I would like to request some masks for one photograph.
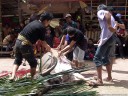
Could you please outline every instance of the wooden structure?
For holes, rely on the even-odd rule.
[[[80,6],[79,2],[80,0],[0,0],[0,35],[2,32],[2,17],[8,17],[15,16],[19,17],[19,22],[21,22],[26,15],[30,15],[32,13],[36,11],[42,10],[43,8],[47,8],[44,10],[54,13],[55,16],[58,15],[62,17],[64,17],[66,13],[75,13]],[[96,10],[98,5],[101,4],[106,4],[108,6],[113,6],[116,10],[118,12],[122,14],[122,18],[127,21],[128,21],[128,5],[127,0],[81,0],[82,1],[86,4],[88,5],[88,10],[85,11],[88,11],[86,15],[85,12],[82,12],[82,21],[84,22],[83,24],[85,27],[85,24],[90,25],[92,29],[87,30],[86,35],[89,38],[94,38],[94,40],[98,40],[99,38],[100,30],[96,14],[97,10]],[[0,36],[0,42],[2,41],[1,34]],[[126,27],[128,30],[127,26]]]

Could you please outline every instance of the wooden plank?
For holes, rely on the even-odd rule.
[[[0,51],[0,55],[7,54],[11,54],[13,52],[11,51]]]

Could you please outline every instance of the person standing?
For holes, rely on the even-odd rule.
[[[111,66],[109,60],[110,49],[111,50],[113,44],[115,44],[114,41],[115,43],[114,39],[115,41],[114,37],[115,38],[113,33],[117,31],[117,25],[114,18],[113,17],[110,13],[111,12],[107,11],[107,6],[103,4],[102,4],[98,6],[97,11],[98,9],[97,15],[101,29],[100,39],[98,43],[98,47],[97,49],[93,60],[96,65],[98,78],[96,84],[99,85],[103,85],[102,74],[102,66],[105,65],[106,67],[106,68],[108,75],[109,78],[112,78],[111,73]],[[103,59],[101,58],[106,57]]]
[[[22,63],[22,59],[25,58],[28,62],[30,66],[31,79],[32,78],[33,80],[33,78],[36,73],[36,69],[37,63],[36,58],[35,58],[33,49],[32,45],[36,43],[37,40],[41,40],[43,44],[43,46],[48,50],[46,51],[51,51],[51,47],[46,43],[45,38],[46,27],[48,26],[53,17],[52,14],[48,13],[44,13],[43,15],[42,13],[39,20],[35,20],[30,23],[26,26],[24,28],[19,34],[15,44],[14,53],[15,51],[15,58],[13,66],[11,78],[10,76],[9,80],[14,80],[15,78],[16,72],[21,64]]]

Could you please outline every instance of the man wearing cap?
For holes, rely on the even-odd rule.
[[[65,19],[66,19],[66,23],[64,25],[64,29],[68,28],[69,27],[78,28],[77,23],[72,20],[72,18],[71,14],[66,14]],[[62,48],[62,49],[67,45],[66,42],[66,37],[68,40],[68,36],[65,36],[68,34],[63,34],[62,39],[61,37],[61,41],[58,47],[56,48],[60,50]],[[71,54],[72,56],[72,52],[69,52],[68,57],[71,57],[71,60],[72,58]],[[62,47],[62,46],[63,46],[64,47]]]
[[[77,23],[72,20],[72,18],[71,14],[66,14],[65,18],[66,20],[65,28],[70,27],[68,26],[72,27],[77,28]]]
[[[14,53],[15,51],[15,58],[12,71],[12,76],[8,79],[13,80],[14,80],[16,72],[21,64],[22,63],[22,59],[25,58],[28,62],[30,66],[31,79],[32,78],[33,78],[36,73],[36,69],[37,63],[36,58],[35,58],[33,49],[32,45],[36,43],[37,40],[41,40],[43,44],[43,46],[48,50],[46,51],[51,51],[51,47],[46,43],[45,38],[46,27],[48,26],[53,17],[52,14],[48,13],[44,13],[43,15],[42,13],[39,20],[35,20],[30,23],[26,26],[24,28],[19,34],[15,44]]]

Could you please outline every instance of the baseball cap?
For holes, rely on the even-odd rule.
[[[119,12],[116,16],[120,18],[122,17],[120,16],[122,16]]]
[[[42,13],[40,16],[40,20],[42,21],[47,20],[52,20],[53,18],[53,14],[45,12],[46,13]]]
[[[65,18],[70,17],[71,17],[71,14],[66,14]]]

